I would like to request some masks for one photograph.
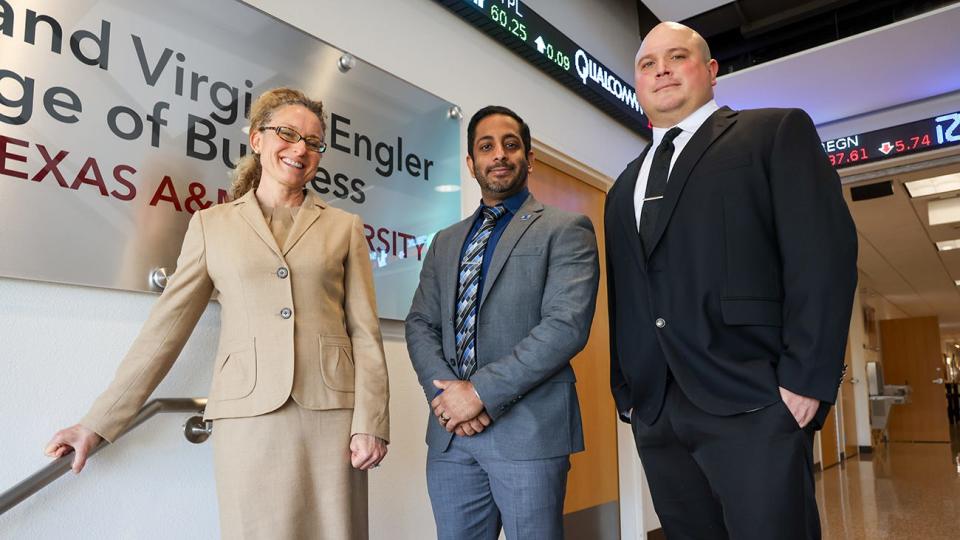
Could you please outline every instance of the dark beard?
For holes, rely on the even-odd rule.
[[[478,166],[474,165],[474,175],[480,185],[482,192],[497,193],[497,194],[517,192],[526,185],[528,176],[528,163],[526,159],[522,159],[516,168],[516,175],[509,181],[502,184],[495,184],[488,181],[486,175],[480,170]]]

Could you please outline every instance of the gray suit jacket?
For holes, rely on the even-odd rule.
[[[484,283],[478,317],[477,370],[470,379],[494,422],[481,436],[493,437],[497,448],[509,459],[538,459],[564,455],[583,450],[583,434],[571,360],[586,344],[595,308],[599,276],[597,246],[593,226],[587,217],[542,205],[531,194],[507,226],[497,244]],[[407,348],[428,402],[437,392],[431,381],[458,379],[451,366],[456,365],[454,326],[459,260],[462,247],[476,217],[476,214],[436,234],[422,267],[419,285],[406,321]],[[453,436],[441,427],[430,412],[426,440],[432,451],[445,451]]]

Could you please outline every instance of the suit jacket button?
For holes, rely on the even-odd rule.
[[[280,312],[280,316],[284,319],[289,319],[292,315],[292,310],[289,308],[283,308]]]
[[[661,318],[656,318],[655,323],[656,327],[661,329],[665,327],[666,323],[665,319]]]
[[[288,277],[289,273],[288,269],[284,267],[281,267],[277,269],[276,274],[278,278],[283,279]]]

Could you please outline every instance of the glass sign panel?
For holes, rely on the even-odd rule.
[[[0,254],[0,276],[133,290],[150,290],[148,276],[155,268],[173,269],[190,213],[227,200],[231,168],[247,150],[246,119],[251,103],[264,89],[291,85],[323,101],[328,112],[327,150],[309,187],[331,204],[362,216],[373,263],[381,317],[403,319],[417,283],[420,266],[433,233],[459,219],[459,121],[448,116],[451,104],[253,8],[236,0],[172,1],[161,4],[146,0],[0,0]]]

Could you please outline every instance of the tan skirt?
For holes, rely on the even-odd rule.
[[[278,410],[261,416],[214,420],[212,439],[222,539],[228,540],[257,539],[285,539],[362,540],[368,537],[367,508],[367,474],[351,467],[349,451],[352,410],[345,409],[316,411],[304,409],[291,399]]]

